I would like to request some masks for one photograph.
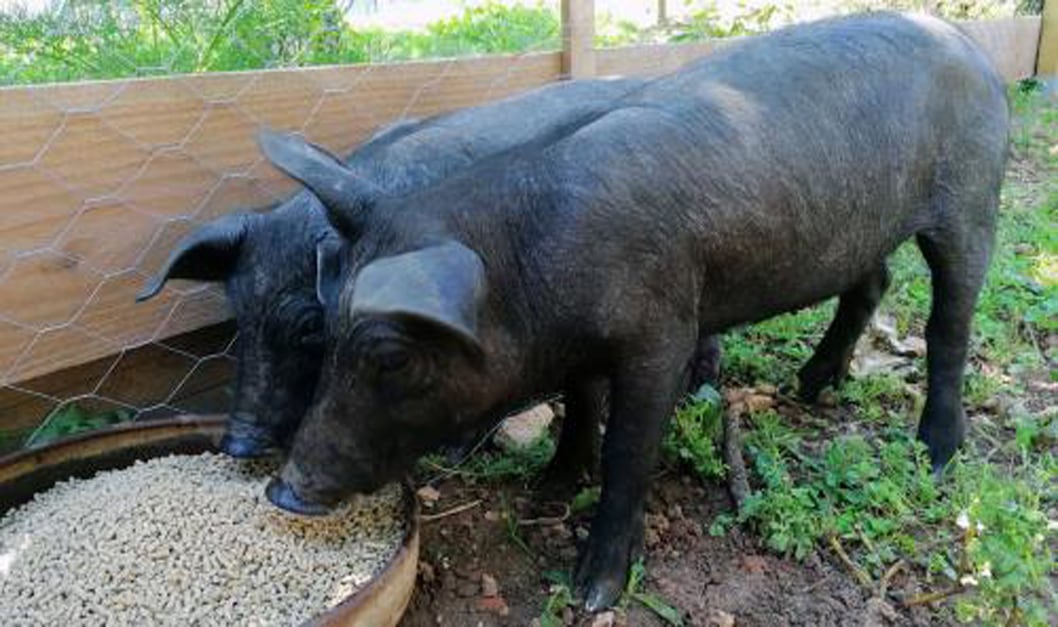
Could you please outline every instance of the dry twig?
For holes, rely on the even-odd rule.
[[[526,519],[522,519],[518,521],[518,526],[548,526],[562,523],[569,519],[571,512],[570,505],[563,503],[563,512],[560,516],[541,517]]]
[[[861,568],[851,560],[836,536],[830,534],[828,541],[833,551],[860,584],[862,586],[869,589],[873,588],[870,576]]]
[[[460,505],[445,511],[434,514],[424,515],[419,516],[422,522],[429,522],[434,521],[463,512],[478,506],[482,503],[481,499],[476,499],[476,500]]]
[[[917,595],[909,599],[902,601],[905,607],[912,607],[931,604],[945,599],[965,591],[965,586],[958,584],[948,589]]]
[[[732,411],[724,411],[723,416],[723,458],[728,470],[727,474],[728,488],[737,509],[741,510],[745,502],[752,493],[748,481],[746,468],[742,453],[742,441],[739,422],[740,415]]]

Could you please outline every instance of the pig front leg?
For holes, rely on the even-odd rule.
[[[575,579],[588,611],[598,611],[613,605],[620,597],[635,553],[641,549],[645,500],[666,423],[689,380],[688,366],[691,350],[669,341],[664,350],[650,354],[643,351],[629,352],[629,357],[611,380],[611,412],[603,447],[603,484],[601,497],[587,544],[580,557]]]

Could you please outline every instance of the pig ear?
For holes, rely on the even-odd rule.
[[[307,142],[302,136],[290,133],[278,133],[264,128],[258,134],[257,139],[259,147],[272,164],[282,171],[303,184],[318,197],[325,207],[330,222],[344,235],[354,237],[358,234],[366,212],[380,194],[376,186],[351,172],[339,159],[320,146]]]
[[[356,278],[350,313],[354,316],[378,316],[403,321],[426,323],[452,336],[478,356],[482,353],[478,330],[478,313],[484,300],[486,288],[484,263],[476,253],[459,243],[450,242],[444,244],[374,261],[363,268]]]
[[[316,276],[316,292],[318,301],[326,308],[336,303],[340,287],[341,268],[342,266],[340,254],[342,245],[342,241],[338,234],[333,232],[329,232],[318,240],[316,250],[317,269]]]
[[[205,281],[217,281],[225,279],[231,274],[246,234],[249,217],[243,213],[223,217],[201,227],[181,240],[170,254],[166,262],[159,272],[147,282],[136,298],[138,303],[155,296],[169,279],[187,279]]]

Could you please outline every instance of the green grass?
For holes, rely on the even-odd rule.
[[[75,402],[71,402],[57,409],[28,437],[23,446],[31,448],[45,445],[65,437],[79,433],[93,430],[131,420],[134,414],[131,410],[119,409],[95,410],[81,406]]]
[[[495,3],[466,8],[460,15],[430,24],[422,31],[356,28],[345,22],[335,0],[118,0],[80,0],[33,16],[12,7],[0,12],[0,85],[131,77],[180,73],[372,62],[555,49],[559,46],[559,21],[555,11],[538,4],[507,6]]]

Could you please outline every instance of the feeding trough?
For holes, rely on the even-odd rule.
[[[67,479],[86,479],[107,471],[132,468],[139,461],[154,460],[134,467],[138,469],[157,463],[184,463],[197,457],[165,458],[172,455],[194,456],[215,451],[224,426],[224,419],[216,417],[182,417],[152,422],[126,424],[62,441],[41,448],[28,450],[0,459],[0,517]],[[395,625],[403,613],[414,586],[418,553],[417,502],[409,489],[403,488],[394,506],[402,517],[400,537],[373,577],[354,592],[301,619],[312,625]],[[12,562],[18,559],[17,553],[0,557],[0,577],[12,574]],[[0,599],[9,608],[19,599],[6,598],[4,582],[0,578]],[[197,584],[206,577],[197,572],[192,578]],[[99,504],[106,508],[118,505],[108,500]],[[83,582],[89,594],[92,588],[91,582]],[[226,464],[227,460],[213,458],[215,463]],[[288,516],[277,511],[275,516]]]

